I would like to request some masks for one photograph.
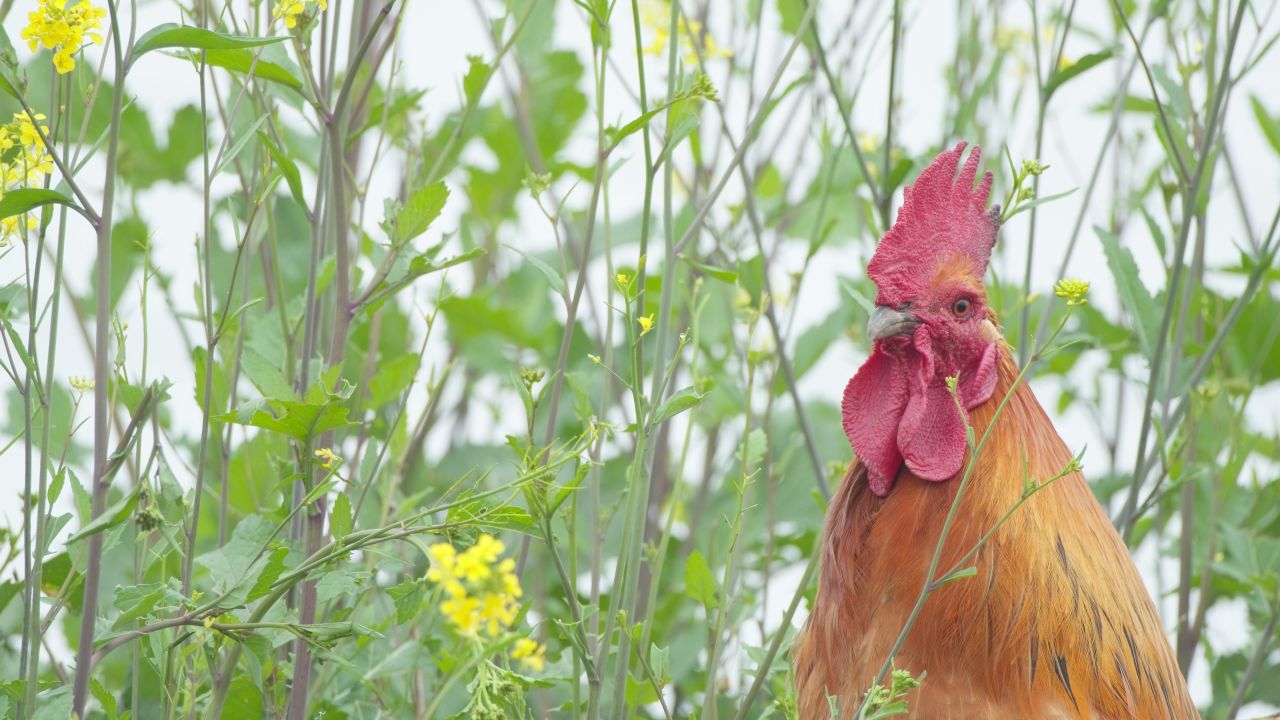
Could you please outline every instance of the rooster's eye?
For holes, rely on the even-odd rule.
[[[955,301],[952,307],[953,314],[957,317],[964,317],[969,314],[971,307],[971,303],[968,299],[962,298]]]

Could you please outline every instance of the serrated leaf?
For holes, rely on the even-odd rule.
[[[285,568],[288,551],[287,547],[281,546],[275,548],[269,553],[263,566],[256,574],[256,578],[245,599],[248,603],[265,596],[269,593],[273,585]]]
[[[439,215],[446,203],[450,193],[444,182],[437,182],[418,189],[412,194],[397,214],[394,225],[395,233],[393,240],[397,243],[407,243],[425,232]]]
[[[655,426],[697,405],[705,397],[705,393],[700,393],[691,385],[676,392],[659,406],[651,424]]]
[[[707,612],[718,607],[716,582],[709,566],[699,551],[695,550],[690,553],[685,572],[685,594],[701,603]]]
[[[349,534],[353,526],[352,510],[348,496],[344,493],[339,493],[334,501],[330,518],[330,531],[335,541],[340,541]]]
[[[1128,248],[1121,246],[1117,235],[1095,225],[1095,231],[1102,243],[1108,266],[1116,283],[1119,295],[1123,304],[1133,319],[1134,329],[1138,337],[1140,347],[1146,357],[1151,358],[1157,337],[1160,317],[1153,298],[1141,281],[1136,263]]]
[[[467,58],[469,62],[469,68],[463,80],[464,95],[468,104],[475,104],[479,99],[490,78],[492,71],[491,66],[483,61],[479,56],[472,55]]]
[[[241,370],[245,376],[262,394],[264,398],[283,400],[297,400],[297,394],[277,365],[268,360],[255,350],[251,348],[245,348],[241,357]]]

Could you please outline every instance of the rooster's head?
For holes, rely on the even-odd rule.
[[[914,475],[933,482],[951,479],[961,468],[966,447],[965,430],[967,419],[948,389],[947,378],[958,377],[956,396],[966,410],[988,401],[995,387],[998,332],[993,324],[982,282],[998,230],[998,208],[986,209],[993,177],[988,171],[975,186],[981,153],[976,146],[961,166],[965,142],[937,156],[904,193],[904,201],[894,224],[880,242],[866,272],[878,290],[867,332],[874,345],[872,354],[847,385],[842,406],[844,428],[859,459],[866,465],[870,488],[878,495],[887,496],[904,461]]]

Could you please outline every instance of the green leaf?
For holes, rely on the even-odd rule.
[[[426,594],[420,580],[409,580],[386,589],[396,607],[396,618],[398,623],[406,623],[416,617]]]
[[[117,706],[114,695],[108,690],[95,678],[91,678],[91,685],[90,690],[94,697],[99,703],[108,720],[115,720],[118,716]]]
[[[937,582],[934,586],[935,589],[949,583],[975,576],[977,575],[977,567],[970,566],[949,574]]]
[[[196,27],[179,25],[174,23],[165,23],[148,31],[138,38],[133,50],[133,61],[150,51],[168,48],[183,48],[203,50],[232,50],[264,46],[285,41],[288,36],[276,36],[258,37],[227,34]]]
[[[35,704],[34,712],[29,716],[31,720],[64,720],[72,716],[73,697],[70,691],[70,686],[65,685],[38,695]]]
[[[7,318],[0,317],[0,321],[8,337],[9,342],[13,345],[13,349],[17,352],[26,370],[34,375],[38,374],[38,370],[35,365],[31,357],[21,336]]]
[[[302,82],[291,70],[282,65],[259,57],[254,63],[254,52],[247,49],[226,49],[224,50],[209,50],[205,52],[205,60],[209,65],[223,68],[238,73],[247,74],[252,66],[254,76],[269,81],[278,83],[297,91],[301,92]]]
[[[439,262],[435,262],[424,253],[416,256],[411,259],[407,278],[413,279],[428,274],[464,263],[486,254],[485,248],[476,247],[456,256],[451,257]]]
[[[468,55],[469,66],[468,71],[464,77],[463,82],[464,95],[468,104],[473,104],[477,103],[492,74],[492,69],[490,65],[484,62],[480,56]]]
[[[105,531],[122,523],[130,517],[136,503],[139,491],[143,484],[134,484],[133,490],[101,512],[98,516],[67,539],[66,543],[69,545],[73,543]]]
[[[685,594],[701,603],[708,613],[713,609],[718,607],[716,582],[707,563],[699,551],[695,550],[690,553],[685,572]]]
[[[1266,139],[1276,153],[1280,156],[1280,118],[1273,118],[1256,96],[1251,96],[1250,99],[1255,118]]]
[[[238,606],[248,601],[248,595],[262,591],[262,579],[272,568],[278,577],[284,559],[277,549],[267,557],[258,557],[259,551],[270,539],[274,531],[274,524],[254,513],[236,524],[231,537],[223,546],[197,557],[194,561],[209,570],[215,593],[227,595],[220,605],[228,608]],[[268,589],[274,577],[265,582]]]
[[[705,264],[692,260],[687,257],[682,255],[681,260],[695,269],[708,276],[726,283],[733,285],[737,283],[738,279],[738,273],[734,271]]]
[[[300,207],[308,207],[303,188],[299,169],[294,161],[280,148],[273,142],[265,131],[259,131],[259,138],[283,176],[290,190],[291,194]]]
[[[330,531],[335,541],[340,541],[351,532],[353,525],[352,510],[348,496],[344,493],[339,493],[334,501],[330,518]]]
[[[441,212],[449,196],[449,191],[443,182],[437,182],[419,189],[412,194],[396,216],[394,225],[395,235],[393,241],[398,244],[407,243],[425,232]]]
[[[40,188],[21,188],[7,191],[0,200],[0,219],[6,218],[25,213],[39,207],[52,204],[60,204],[70,207],[79,211],[79,206],[69,197],[57,191]]]
[[[211,170],[211,174],[216,175],[225,168],[231,165],[252,139],[256,136],[261,125],[269,118],[266,114],[255,119],[230,148],[224,153],[215,167]]]
[[[1111,58],[1114,54],[1114,50],[1108,49],[1103,51],[1086,55],[1064,69],[1056,69],[1050,75],[1043,88],[1045,98],[1050,97],[1061,86],[1072,79],[1081,75],[1091,69]]]
[[[288,547],[280,546],[273,549],[267,557],[265,565],[257,572],[255,581],[246,596],[246,603],[268,595],[272,586],[286,567],[286,558],[288,554]]]
[[[700,393],[691,385],[676,392],[658,407],[651,425],[656,426],[677,415],[695,406],[705,397],[705,393]]]
[[[1157,338],[1160,314],[1151,295],[1141,281],[1136,263],[1128,248],[1121,246],[1117,236],[1100,227],[1095,226],[1095,231],[1102,243],[1108,266],[1116,283],[1122,303],[1132,317],[1141,350],[1148,358],[1152,357],[1154,346]]]
[[[366,407],[377,408],[396,400],[411,385],[419,367],[420,359],[418,353],[405,353],[397,357],[379,362],[377,372],[369,379],[369,389]]]
[[[1016,209],[1005,218],[1005,221],[1021,213],[1043,204],[1049,203],[1070,195],[1075,192],[1078,188],[1073,188],[1063,192],[1037,198],[1017,205]]]
[[[257,718],[266,717],[266,706],[262,691],[257,687],[254,677],[246,673],[235,675],[228,689],[223,710],[223,717],[233,718]]]
[[[297,393],[276,364],[268,360],[255,350],[251,348],[245,348],[241,357],[241,370],[245,376],[262,394],[264,398],[271,399],[297,401]]]
[[[347,410],[343,405],[328,403],[303,403],[292,401],[270,401],[260,400],[247,403],[234,412],[216,416],[217,420],[267,429],[300,440],[334,429],[351,425],[347,417]]]
[[[510,245],[505,246],[520,255],[544,276],[547,280],[550,286],[555,290],[558,295],[565,296],[565,288],[563,280],[558,272],[544,261],[532,255],[526,253],[515,247]]]

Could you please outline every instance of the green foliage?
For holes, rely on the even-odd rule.
[[[1033,1],[1034,27],[998,25],[982,3],[957,4],[936,128],[908,115],[925,102],[900,65],[929,37],[911,23],[912,3],[858,3],[808,16],[812,0],[754,0],[736,14],[715,3],[561,3],[519,0],[483,5],[490,42],[456,58],[428,55],[455,76],[427,87],[416,66],[422,16],[454,24],[456,10],[404,2],[157,5],[188,23],[151,26],[125,2],[104,46],[85,45],[69,73],[6,37],[37,5],[15,2],[0,41],[0,113],[44,113],[58,164],[2,189],[0,357],[6,409],[0,443],[15,522],[0,532],[0,715],[26,718],[317,717],[798,717],[788,652],[815,590],[795,573],[821,554],[822,515],[850,457],[840,390],[870,349],[863,328],[877,293],[863,270],[906,185],[942,146],[964,138],[984,146],[1004,227],[986,283],[989,304],[1024,361],[1050,337],[1061,346],[1033,362],[1037,393],[1073,449],[1086,444],[1093,490],[1131,543],[1178,562],[1163,586],[1191,607],[1166,619],[1184,665],[1208,671],[1210,691],[1196,698],[1206,718],[1228,718],[1247,702],[1280,704],[1275,624],[1280,614],[1280,439],[1269,407],[1280,379],[1280,309],[1277,224],[1238,172],[1280,152],[1273,98],[1248,83],[1276,42],[1235,36],[1236,21],[1195,6],[1157,2],[1140,61],[1125,27],[1136,7],[1090,25],[1070,10]],[[896,669],[831,706],[869,719],[908,715],[930,696],[930,678]],[[1062,110],[1114,121],[1103,144],[1085,148]],[[928,589],[971,582],[982,560],[969,557],[933,577]],[[897,72],[892,98],[863,90],[869,74]],[[1089,294],[1053,291],[1068,267],[1094,286]],[[180,218],[168,205],[196,202],[209,214]],[[1024,502],[1057,478],[1025,478]],[[149,81],[152,71],[185,84],[174,92]],[[0,160],[11,168],[25,148],[5,145]],[[1226,647],[1218,623],[1242,635]]]

